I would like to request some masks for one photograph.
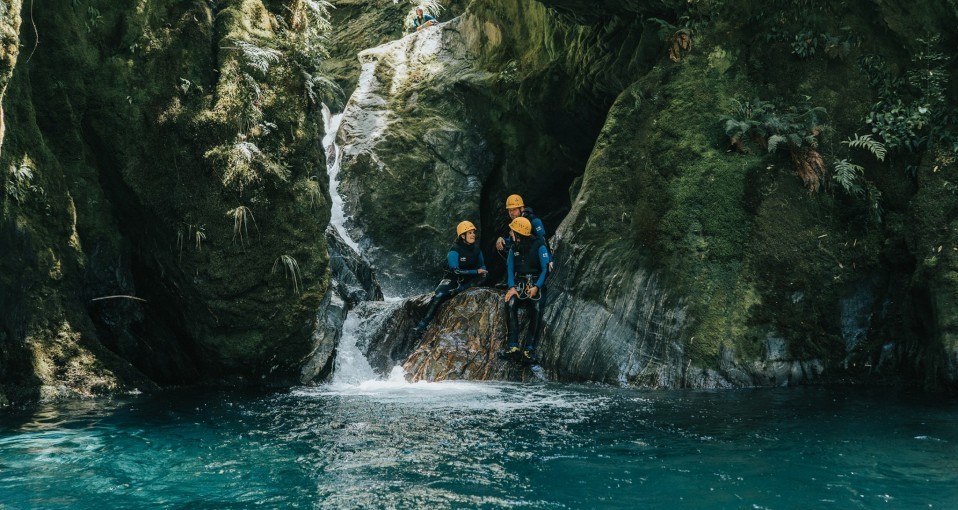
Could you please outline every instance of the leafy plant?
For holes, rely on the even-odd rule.
[[[736,116],[723,116],[721,120],[729,137],[733,148],[741,152],[749,152],[744,141],[749,140],[770,153],[786,147],[793,162],[794,169],[810,191],[818,191],[826,170],[823,158],[818,151],[818,137],[825,128],[823,120],[827,110],[820,107],[809,108],[803,111],[794,110],[783,113],[778,112],[773,104],[757,99],[752,103],[733,100]]]
[[[871,138],[871,135],[859,135],[856,133],[854,138],[851,138],[841,143],[853,148],[862,148],[867,150],[875,156],[880,161],[884,161],[887,151],[884,145],[880,142]]]
[[[256,225],[255,218],[249,208],[241,205],[226,212],[227,216],[232,218],[234,223],[233,228],[233,242],[235,243],[238,237],[240,245],[244,251],[249,238],[248,225],[249,221],[253,221],[254,227],[258,232],[258,226]]]
[[[224,185],[234,187],[241,191],[262,178],[262,173],[275,176],[284,182],[290,176],[287,168],[281,164],[271,161],[254,142],[243,140],[227,146],[219,146],[208,151],[205,156],[226,166],[221,178]]]
[[[817,35],[810,31],[805,31],[796,35],[792,44],[792,49],[795,54],[802,58],[808,58],[812,56],[817,52],[819,47],[822,43],[821,38]]]
[[[833,180],[837,182],[845,191],[852,195],[863,197],[865,189],[860,183],[864,178],[864,167],[851,163],[846,158],[836,162],[834,167]]]
[[[958,113],[949,107],[946,93],[948,85],[947,65],[950,58],[937,49],[940,43],[940,36],[917,40],[922,47],[911,57],[911,65],[901,76],[893,76],[888,73],[884,58],[875,54],[864,57],[859,61],[859,66],[868,78],[870,84],[878,93],[879,99],[865,119],[866,124],[870,125],[872,133],[881,138],[888,150],[902,150],[915,153],[925,150],[930,142],[951,145],[958,151],[958,145],[952,142],[958,138],[952,129],[958,121]]]
[[[284,254],[277,258],[274,262],[271,273],[275,274],[281,265],[284,269],[284,274],[287,280],[292,280],[294,292],[299,294],[302,280],[302,276],[298,262],[291,256]]]
[[[250,42],[239,40],[234,40],[235,48],[239,49],[242,53],[244,58],[244,62],[250,67],[264,74],[268,71],[270,65],[277,63],[283,54],[279,51],[274,49],[261,47]]]
[[[13,164],[9,168],[9,174],[4,187],[6,194],[15,200],[18,204],[23,205],[27,200],[30,194],[33,193],[41,195],[45,194],[43,188],[37,185],[33,184],[34,174],[35,170],[26,162],[18,166]]]

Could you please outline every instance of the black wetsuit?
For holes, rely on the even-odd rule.
[[[417,328],[423,330],[429,325],[441,303],[462,292],[481,283],[485,279],[485,275],[479,273],[479,269],[486,270],[483,254],[477,243],[466,244],[460,237],[447,253],[447,273],[445,278],[439,283],[429,304],[426,315],[420,322]]]
[[[512,243],[507,260],[508,272],[508,286],[519,291],[519,296],[513,296],[507,303],[509,333],[508,348],[518,347],[519,330],[518,317],[518,309],[521,303],[530,304],[529,317],[529,328],[524,347],[525,351],[533,351],[541,325],[545,302],[545,281],[551,256],[543,240],[537,237],[522,237],[518,243]],[[526,289],[532,286],[538,287],[536,297],[528,297]]]

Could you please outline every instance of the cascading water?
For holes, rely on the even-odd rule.
[[[323,108],[323,114],[325,133],[323,140],[323,146],[326,150],[327,164],[331,202],[331,215],[330,222],[350,248],[359,254],[359,246],[350,236],[345,227],[346,221],[342,197],[339,193],[339,174],[341,167],[341,151],[335,140],[343,117],[343,113],[333,114],[324,103]]]
[[[349,311],[344,322],[335,362],[335,367],[332,381],[335,388],[353,385],[360,385],[366,381],[375,381],[379,378],[361,351],[359,344],[364,325],[361,318],[365,315],[360,308],[368,307],[368,302],[358,304],[357,308]],[[322,105],[325,133],[323,144],[326,151],[331,203],[331,217],[330,222],[350,249],[358,256],[360,252],[359,245],[351,237],[346,228],[346,218],[342,197],[339,193],[339,174],[341,167],[341,153],[336,138],[344,113],[332,114],[326,105]],[[388,308],[382,313],[388,313]],[[400,367],[400,379],[402,375]]]

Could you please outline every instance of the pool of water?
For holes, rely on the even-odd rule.
[[[45,406],[28,413],[0,416],[0,508],[658,508],[667,509],[958,508],[958,400],[869,389],[824,388],[724,391],[640,391],[608,387],[547,384],[458,383],[406,384],[397,380],[298,388],[278,393],[171,392],[158,395]]]

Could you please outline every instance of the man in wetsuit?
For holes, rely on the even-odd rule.
[[[470,288],[482,283],[486,276],[487,271],[482,252],[477,242],[476,227],[469,221],[461,221],[457,227],[457,239],[447,254],[447,272],[446,276],[435,289],[434,294],[429,303],[425,317],[421,320],[415,329],[417,333],[422,334],[433,318],[440,304],[454,296]]]
[[[534,352],[536,339],[541,327],[545,301],[545,281],[549,271],[549,265],[551,257],[543,239],[533,236],[533,226],[527,218],[519,216],[509,224],[511,241],[507,262],[507,280],[508,290],[505,296],[507,306],[508,340],[504,356],[528,363],[536,363]],[[519,340],[518,307],[524,303],[529,307],[529,326],[527,336],[520,352]]]
[[[534,236],[546,243],[546,230],[543,223],[533,212],[532,208],[525,207],[522,196],[514,194],[507,197],[505,206],[510,219],[511,220],[521,217],[528,219],[531,225]],[[503,236],[498,238],[496,242],[496,246],[499,251],[506,251],[512,244],[511,234],[507,233]]]

